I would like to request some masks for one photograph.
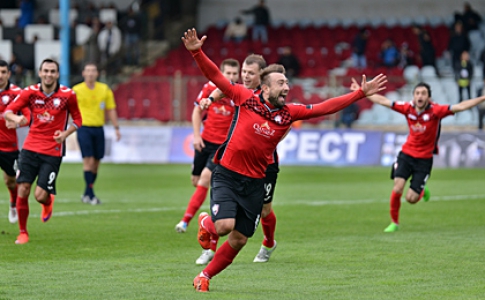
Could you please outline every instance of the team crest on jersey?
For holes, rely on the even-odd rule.
[[[281,124],[282,118],[280,115],[277,115],[274,119],[275,122],[279,124]]]
[[[59,98],[55,98],[54,100],[53,98],[53,104],[56,108],[57,107],[60,105],[61,100]]]
[[[418,133],[422,133],[426,131],[426,126],[424,126],[418,122],[416,123],[412,125],[411,124],[411,128],[414,132]]]
[[[254,124],[253,127],[255,129],[255,133],[257,134],[265,137],[268,138],[274,135],[275,131],[276,130],[271,129],[268,123],[269,122],[266,122],[262,124],[261,125],[257,123]]]
[[[49,123],[53,121],[54,120],[54,116],[50,115],[46,110],[44,113],[40,114],[37,115],[37,119],[41,122],[45,123]]]
[[[212,211],[213,215],[217,215],[217,214],[219,210],[219,204],[216,204],[212,206]]]
[[[429,114],[424,114],[422,118],[423,118],[423,121],[429,121],[430,119],[430,118]]]
[[[4,95],[3,97],[2,95],[2,101],[5,106],[9,101],[9,96],[8,95]]]

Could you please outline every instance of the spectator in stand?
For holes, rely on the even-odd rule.
[[[127,15],[123,20],[121,27],[124,33],[124,41],[126,60],[127,65],[138,65],[140,53],[139,44],[141,33],[141,21],[140,16],[130,5]]]
[[[352,103],[352,104],[344,108],[341,112],[339,120],[337,122],[336,127],[339,127],[341,123],[344,124],[347,129],[351,129],[353,122],[355,122],[356,121],[358,117],[359,107],[356,103]]]
[[[468,36],[464,31],[463,25],[461,21],[459,21],[454,24],[454,30],[448,44],[448,51],[450,52],[452,65],[454,69],[455,73],[457,72],[456,67],[460,66],[461,53],[465,51],[470,51],[470,42]]]
[[[266,6],[264,0],[260,0],[259,4],[250,9],[241,11],[244,14],[253,14],[255,19],[254,18],[254,23],[253,27],[252,36],[253,41],[261,40],[261,42],[266,44],[268,41],[267,27],[270,25],[270,15],[269,10]]]
[[[380,57],[382,65],[389,68],[396,67],[399,62],[399,52],[394,42],[394,41],[389,38],[382,43],[381,48]]]
[[[463,23],[464,31],[467,33],[474,30],[479,30],[479,26],[482,20],[482,18],[479,13],[472,9],[472,8],[470,4],[471,3],[465,2],[464,7],[464,11],[461,17]]]
[[[399,56],[399,60],[398,67],[402,69],[409,65],[413,65],[414,63],[414,53],[410,48],[409,50],[409,46],[405,41],[401,46]]]
[[[18,62],[17,57],[13,53],[10,62],[9,67],[11,74],[10,81],[18,86],[25,86],[24,78],[25,78],[26,73],[24,68],[20,62]]]
[[[416,24],[413,28],[414,34],[418,37],[419,49],[419,56],[422,66],[433,66],[435,69],[438,76],[440,75],[436,66],[436,54],[434,46],[431,40],[431,37],[428,32]]]
[[[368,37],[369,37],[369,32],[366,28],[362,28],[355,37],[352,43],[352,65],[354,68],[363,69],[367,67],[366,55],[365,55]]]
[[[473,76],[473,65],[470,59],[469,53],[465,50],[461,55],[461,59],[458,66],[455,67],[456,72],[455,74],[457,82],[459,89],[459,102],[462,102],[464,100],[463,95],[463,91],[466,90],[468,98],[467,96],[466,100],[471,98],[471,80]]]
[[[24,28],[25,26],[33,23],[35,4],[35,0],[20,0],[20,5],[19,5],[21,13],[20,16],[18,24],[19,28]]]
[[[300,63],[297,57],[293,54],[292,49],[290,46],[286,46],[282,48],[281,54],[279,58],[277,63],[282,65],[285,67],[287,78],[290,80],[295,77],[298,77],[300,70]]]
[[[229,23],[224,33],[224,40],[225,42],[232,41],[239,43],[245,39],[247,34],[247,26],[241,17],[236,17],[233,21]]]
[[[98,44],[99,49],[101,54],[101,63],[110,74],[116,73],[119,66],[116,61],[118,61],[110,59],[114,56],[120,51],[122,42],[122,37],[120,29],[115,25],[114,25],[112,21],[107,21],[105,27],[100,32],[97,38]]]
[[[484,48],[481,53],[480,57],[480,61],[482,65],[482,77],[485,81],[485,48]]]

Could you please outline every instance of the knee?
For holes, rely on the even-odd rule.
[[[261,217],[261,218],[265,218],[270,214],[272,209],[271,205],[264,205],[262,210]]]
[[[8,189],[15,189],[16,187],[16,182],[15,177],[6,177],[5,182],[6,185]]]
[[[224,236],[230,233],[234,228],[234,227],[227,223],[220,223],[222,224],[216,223],[215,226],[216,231],[219,236]]]
[[[416,204],[419,200],[419,195],[418,197],[412,196],[407,195],[406,197],[406,201],[411,204]]]

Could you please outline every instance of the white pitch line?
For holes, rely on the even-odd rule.
[[[66,211],[54,211],[54,216],[57,217],[82,215],[95,214],[104,214],[127,213],[141,213],[152,212],[175,211],[184,211],[186,207],[161,207],[157,208],[146,208],[122,210],[118,209],[94,210]],[[303,205],[312,206],[339,205],[354,205],[374,203],[387,203],[389,199],[371,199],[349,200],[325,200],[319,201],[305,200],[279,201],[275,198],[274,205],[279,206]],[[430,201],[434,202],[441,201],[461,201],[481,199],[485,198],[485,195],[450,195],[448,196],[432,196]],[[38,217],[38,214],[30,214],[31,217]],[[209,209],[205,205],[203,209]],[[66,204],[71,201],[65,201]],[[4,202],[0,200],[0,204]],[[107,206],[105,203],[103,206]]]

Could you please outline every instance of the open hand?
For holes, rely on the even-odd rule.
[[[379,92],[385,89],[386,89],[387,78],[384,74],[379,74],[370,81],[366,82],[366,76],[362,74],[362,81],[361,86],[362,90],[366,96],[370,96]]]
[[[350,86],[350,90],[352,91],[356,91],[360,89],[360,86],[356,80],[353,77],[351,78],[352,82]]]
[[[182,38],[182,40],[187,50],[192,51],[200,49],[207,38],[208,37],[204,35],[200,40],[197,36],[196,28],[192,28],[187,30]]]

